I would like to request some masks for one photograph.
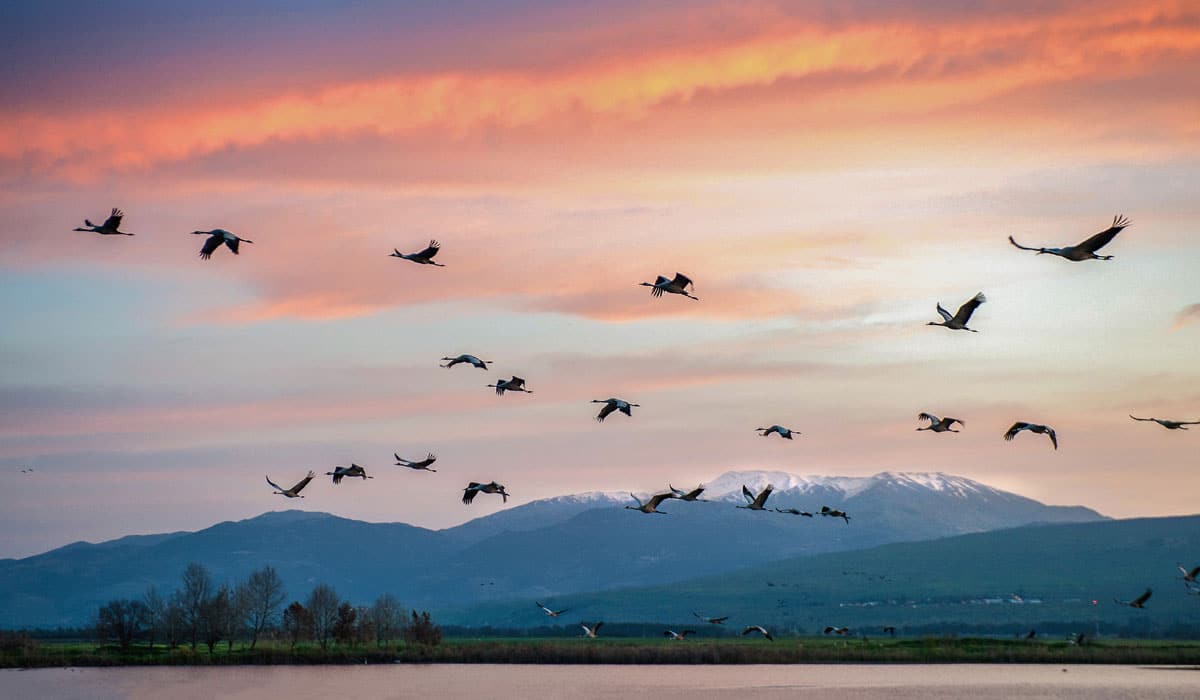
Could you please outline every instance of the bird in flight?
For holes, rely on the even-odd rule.
[[[698,298],[688,293],[687,289],[690,285],[694,291],[694,284],[691,279],[681,273],[677,272],[672,280],[664,276],[658,275],[654,283],[646,282],[639,283],[639,286],[647,286],[652,287],[651,292],[652,296],[657,297],[661,297],[664,292],[672,294],[679,294],[694,300],[699,300]]]
[[[438,365],[444,368],[451,368],[456,365],[462,363],[467,363],[477,368],[488,370],[487,365],[493,363],[490,361],[483,361],[474,355],[466,354],[461,354],[456,357],[446,357],[440,358],[444,361],[449,361],[445,365]]]
[[[402,458],[395,452],[394,457],[397,461],[395,466],[401,466],[416,470],[423,470],[437,473],[437,470],[428,467],[435,462],[437,458],[433,453],[429,453],[425,459],[418,461],[412,461]]]
[[[564,613],[568,611],[568,609],[557,610],[557,611],[550,609],[540,602],[536,602],[536,605],[543,610],[546,615],[553,618],[559,616]]]
[[[697,633],[693,630],[687,630],[685,629],[680,632],[676,632],[672,630],[667,630],[663,632],[664,636],[669,637],[675,641],[684,641],[687,635]]]
[[[755,496],[744,484],[743,486],[742,493],[747,502],[747,505],[741,505],[735,507],[739,508],[760,511],[766,510],[765,503],[767,499],[773,490],[773,486],[769,484]]]
[[[396,249],[388,256],[408,260],[416,263],[426,265],[445,266],[432,260],[440,250],[440,244],[435,240],[431,240],[426,248],[418,252],[405,254]]]
[[[1079,244],[1062,248],[1029,247],[1018,244],[1010,234],[1009,240],[1012,245],[1022,250],[1034,251],[1038,254],[1047,254],[1056,255],[1072,261],[1081,261],[1093,259],[1100,260],[1111,260],[1113,255],[1097,256],[1096,251],[1102,248],[1112,241],[1123,229],[1129,226],[1131,222],[1122,215],[1117,215],[1109,228],[1094,235]]]
[[[647,501],[643,503],[637,496],[631,493],[631,497],[639,504],[635,506],[626,505],[624,509],[630,509],[639,511],[648,514],[669,514],[656,509],[664,500],[672,499],[677,497],[672,493],[662,493],[654,495]]]
[[[842,636],[848,636],[851,632],[850,628],[834,626],[826,626],[823,631],[824,635],[835,634]]]
[[[1200,566],[1195,567],[1189,571],[1181,565],[1177,565],[1177,567],[1181,573],[1183,581],[1193,584],[1198,583],[1198,576],[1200,576]]]
[[[693,615],[697,618],[707,623],[711,624],[722,625],[729,619],[728,616],[718,617],[705,617],[693,611]]]
[[[327,472],[326,475],[331,475],[333,484],[337,485],[346,477],[359,477],[365,480],[373,477],[367,475],[365,470],[362,466],[352,463],[350,467],[336,466],[332,472]]]
[[[124,214],[119,208],[112,208],[110,216],[99,227],[88,219],[85,219],[85,227],[77,227],[73,231],[94,232],[103,235],[119,235],[132,236],[136,234],[127,232],[123,232],[119,230]]]
[[[965,427],[965,423],[960,419],[948,417],[941,418],[932,414],[923,412],[918,415],[919,422],[929,424],[925,427],[915,429],[918,431],[930,431],[938,433],[945,432],[961,432],[957,430],[951,430],[955,423]]]
[[[758,625],[746,626],[742,633],[742,637],[752,633],[756,633],[760,634],[768,640],[773,642],[773,638],[769,631],[763,627]]]
[[[509,496],[506,491],[504,486],[494,481],[486,484],[475,482],[470,482],[464,490],[462,502],[467,505],[471,504],[475,497],[478,493],[497,494],[502,495],[503,502],[506,503]]]
[[[1130,418],[1136,421],[1153,422],[1157,423],[1167,429],[1172,430],[1188,430],[1187,425],[1200,425],[1200,421],[1177,421],[1155,418],[1140,418],[1130,415]]]
[[[199,254],[202,259],[210,259],[212,255],[222,244],[226,245],[233,254],[238,255],[240,243],[254,244],[252,240],[244,239],[224,229],[214,229],[210,231],[193,231],[191,235],[202,235],[209,236],[204,243]]]
[[[1152,594],[1152,590],[1148,588],[1141,596],[1131,601],[1123,601],[1114,599],[1114,602],[1120,605],[1138,609],[1144,609],[1146,603]]]
[[[801,435],[800,431],[784,427],[776,424],[771,426],[768,428],[757,428],[755,429],[761,436],[766,437],[773,433],[778,434],[781,438],[791,440],[793,439],[793,435]]]
[[[884,626],[881,631],[888,634],[893,637],[895,636],[895,632],[896,630],[894,626]]]
[[[976,309],[987,300],[984,294],[980,292],[971,299],[960,306],[956,313],[952,315],[938,303],[936,307],[938,313],[943,318],[943,322],[929,322],[925,325],[934,326],[941,326],[953,330],[966,330],[972,332],[978,331],[968,328],[967,324]]]
[[[691,491],[687,492],[674,488],[673,485],[669,484],[669,488],[672,493],[674,493],[677,499],[689,502],[700,500],[699,496],[704,492],[705,488],[703,485],[699,486]]]
[[[831,517],[839,517],[843,519],[847,525],[849,520],[850,519],[846,512],[838,509],[832,509],[827,506],[823,506],[819,512],[822,516]]]
[[[490,384],[486,386],[489,388],[495,388],[497,395],[502,395],[507,391],[530,393],[534,393],[530,390],[524,388],[525,380],[514,375],[510,380],[498,380],[496,384]]]
[[[1024,430],[1039,434],[1046,434],[1050,439],[1055,450],[1058,450],[1058,445],[1056,433],[1053,428],[1044,425],[1018,421],[1013,424],[1004,435],[1004,439],[1011,442],[1017,434]]]
[[[602,422],[611,414],[615,411],[619,411],[628,416],[632,415],[631,407],[640,407],[640,404],[632,404],[624,400],[617,398],[611,398],[604,400],[592,400],[591,403],[601,403],[606,404],[600,411],[596,418],[597,422]]]
[[[583,637],[594,639],[597,637],[597,633],[603,624],[600,620],[590,627],[584,623],[579,624],[584,631]]]
[[[266,478],[268,484],[276,490],[275,493],[282,495],[288,498],[304,498],[300,493],[315,476],[315,472],[309,471],[306,477],[301,480],[291,488],[285,489],[270,480],[268,475]]]
[[[775,508],[774,511],[781,513],[796,515],[812,518],[814,513],[799,510],[795,508],[787,508],[785,509]]]

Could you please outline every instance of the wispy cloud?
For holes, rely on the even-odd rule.
[[[1175,316],[1172,326],[1172,330],[1177,330],[1193,324],[1200,323],[1200,303],[1189,305],[1180,310]]]

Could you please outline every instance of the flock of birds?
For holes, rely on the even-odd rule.
[[[1070,261],[1111,260],[1113,256],[1097,254],[1131,223],[1127,218],[1118,214],[1110,227],[1075,245],[1058,248],[1024,246],[1009,235],[1009,242],[1020,250],[1058,256]],[[766,503],[774,488],[769,484],[756,494],[744,485],[741,490],[746,502],[735,507],[752,511],[769,511],[806,517],[820,516],[838,518],[849,524],[850,516],[842,510],[825,506],[815,513],[792,508],[767,508]],[[927,325],[978,333],[968,326],[974,313],[988,298],[981,292],[963,303],[953,315],[938,302],[935,307],[942,320]],[[669,490],[654,494],[644,501],[630,493],[636,504],[624,507],[647,514],[668,514],[657,509],[666,500],[697,501],[705,489],[703,485],[686,492],[669,485]],[[254,243],[223,228],[191,232],[206,237],[198,256],[206,261],[223,246],[236,256],[241,245]],[[638,286],[648,286],[654,299],[670,293],[698,301],[693,280],[678,271],[673,277],[657,276],[654,282],[641,282]],[[73,230],[108,236],[135,236],[130,232],[120,230],[125,213],[114,207],[100,226],[85,218],[85,226]],[[957,433],[966,423],[962,419],[923,412],[918,414],[919,430],[937,433]],[[437,240],[431,240],[424,249],[409,254],[394,248],[390,256],[416,264],[445,267],[434,259],[442,249]],[[1009,442],[1024,431],[1047,436],[1054,449],[1058,450],[1058,435],[1051,426],[1016,420],[1002,436]],[[462,503],[470,505],[478,494],[500,495],[506,504],[509,494],[505,486],[493,480],[487,483],[472,481],[463,489]],[[632,409],[641,406],[619,398],[611,397],[590,402],[604,404],[595,418],[600,423],[616,411],[632,417]],[[509,393],[533,393],[522,377],[513,375],[489,385],[499,397]],[[373,479],[361,465],[353,463],[325,473],[335,486],[347,478]],[[291,488],[284,488],[267,477],[267,482],[276,494],[291,498],[305,498],[301,493],[317,475],[311,470]],[[487,371],[493,362],[470,354],[441,357],[443,369],[463,364]],[[437,472],[431,466],[437,459],[433,452],[420,460],[407,460],[394,453],[395,465],[418,471]],[[1129,416],[1135,421],[1154,422],[1169,430],[1183,430],[1200,422]],[[781,439],[792,440],[801,432],[795,429],[776,424],[754,430],[762,436],[778,435]],[[1200,567],[1187,571],[1181,566],[1188,592],[1200,595]],[[1129,601],[1114,600],[1119,604],[1138,609],[1143,608],[1153,593],[1148,588],[1141,596]],[[767,628],[752,624],[743,630],[743,635],[758,634],[769,640],[774,640]],[[603,623],[599,621],[592,625],[581,623],[584,637],[595,638]],[[666,630],[663,635],[681,641],[696,631],[686,630]],[[693,612],[698,619],[711,624],[723,624],[729,617],[705,617]],[[825,634],[848,635],[848,627],[825,627]],[[557,617],[567,610],[553,610],[536,602],[548,617]],[[884,632],[894,634],[894,628],[885,627]]]

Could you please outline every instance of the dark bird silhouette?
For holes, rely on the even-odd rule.
[[[619,411],[628,416],[632,415],[631,407],[640,407],[640,404],[632,404],[618,398],[611,398],[604,400],[592,400],[591,403],[601,403],[605,404],[596,417],[597,422],[603,422],[609,415],[615,411]]]
[[[568,609],[557,610],[557,611],[550,609],[540,602],[536,602],[535,604],[544,611],[547,616],[552,618],[557,617],[564,613],[568,611]]]
[[[224,229],[214,229],[210,231],[193,231],[191,235],[203,235],[208,236],[201,249],[199,256],[204,260],[210,259],[213,253],[223,244],[235,255],[239,254],[239,247],[240,243],[254,244],[252,240],[244,239]]]
[[[657,507],[665,500],[676,498],[673,493],[662,493],[652,496],[648,501],[644,503],[635,495],[631,493],[631,497],[639,504],[636,507],[627,505],[624,509],[630,509],[639,511],[648,514],[652,513],[659,514],[668,514],[657,510]]]
[[[1046,434],[1049,438],[1055,450],[1059,448],[1056,433],[1053,428],[1044,425],[1018,421],[1013,424],[1004,435],[1004,439],[1011,442],[1019,432],[1027,430],[1033,433],[1042,434]]]
[[[756,495],[749,491],[747,487],[743,485],[742,493],[748,504],[741,507],[741,505],[735,507],[739,508],[760,511],[766,510],[765,503],[773,490],[773,486],[769,483],[765,488]]]
[[[1200,566],[1195,567],[1189,571],[1181,565],[1176,565],[1182,575],[1182,580],[1191,583],[1197,583],[1197,577],[1200,576]]]
[[[887,634],[894,638],[896,629],[894,626],[885,626],[882,628],[882,632]]]
[[[722,625],[729,619],[728,616],[718,617],[705,617],[693,611],[693,615],[697,618],[707,623],[711,624]]]
[[[941,326],[953,330],[966,330],[972,332],[978,332],[973,329],[968,328],[967,324],[975,311],[982,303],[986,302],[986,298],[981,291],[970,300],[961,305],[953,316],[938,303],[936,307],[938,313],[943,318],[943,322],[929,322],[925,325],[934,326]]]
[[[1187,425],[1200,425],[1200,421],[1175,421],[1156,418],[1140,418],[1129,415],[1134,421],[1154,422],[1169,430],[1188,430]]]
[[[1094,235],[1079,244],[1062,248],[1029,247],[1018,244],[1010,234],[1009,240],[1012,245],[1022,250],[1034,251],[1038,254],[1051,254],[1073,261],[1081,261],[1093,259],[1100,260],[1110,260],[1113,256],[1109,255],[1103,256],[1097,255],[1096,251],[1102,248],[1112,241],[1123,229],[1129,226],[1131,222],[1122,215],[1117,215],[1109,228]]]
[[[754,633],[760,634],[768,640],[773,642],[773,638],[769,631],[763,627],[758,625],[746,626],[741,634],[744,636]]]
[[[849,520],[850,519],[846,512],[836,509],[832,509],[827,506],[823,506],[819,512],[822,516],[833,517],[839,517],[843,519],[847,525]]]
[[[388,256],[404,259],[416,263],[426,265],[445,266],[432,260],[440,250],[440,244],[435,240],[431,240],[428,246],[424,249],[418,252],[405,254],[396,249]]]
[[[289,498],[305,498],[299,494],[315,476],[315,472],[309,471],[306,477],[301,480],[291,488],[285,489],[270,480],[268,475],[266,478],[268,484],[277,491],[274,492]]]
[[[655,297],[661,297],[664,292],[674,294],[679,294],[694,300],[700,300],[687,292],[687,287],[691,286],[694,292],[694,285],[691,279],[681,273],[676,272],[674,279],[669,279],[664,276],[659,275],[654,283],[643,282],[638,286],[647,286],[652,287],[651,294]]]
[[[467,505],[471,504],[477,494],[481,493],[502,495],[503,502],[506,503],[509,496],[506,491],[504,486],[494,481],[486,484],[475,482],[470,482],[464,490],[462,502]]]
[[[1146,603],[1152,594],[1152,590],[1148,588],[1141,596],[1131,601],[1122,601],[1114,598],[1114,602],[1120,605],[1138,609],[1144,609]]]
[[[77,227],[73,231],[94,232],[103,235],[119,235],[132,236],[136,234],[120,231],[119,228],[123,218],[123,212],[117,208],[112,208],[110,216],[99,227],[88,219],[85,219],[85,227]]]
[[[700,500],[699,496],[704,492],[705,488],[702,484],[695,489],[685,492],[676,488],[669,484],[669,488],[672,493],[674,493],[677,499],[689,502]]]
[[[792,440],[794,434],[797,435],[801,434],[800,431],[791,429],[778,425],[773,425],[768,428],[756,428],[755,430],[760,433],[761,436],[766,437],[773,433],[777,434],[784,439]]]
[[[948,417],[940,418],[932,414],[923,412],[918,415],[919,422],[929,424],[925,427],[915,429],[918,431],[931,431],[936,433],[947,432],[961,432],[952,428],[955,423],[965,427],[965,423],[960,419]]]
[[[670,637],[673,641],[684,641],[687,635],[697,633],[693,630],[686,630],[686,629],[679,632],[668,630],[664,631],[664,636]]]
[[[498,380],[496,384],[490,384],[486,386],[489,388],[495,388],[497,395],[502,395],[507,391],[529,393],[533,393],[532,391],[524,388],[525,380],[514,375],[510,380]]]
[[[1027,640],[1032,640],[1036,639],[1037,634],[1036,629],[1032,629],[1023,637]]]
[[[789,514],[802,516],[812,518],[814,513],[799,510],[795,508],[785,508],[787,509],[774,508],[776,512]]]
[[[835,634],[841,636],[848,636],[851,632],[850,628],[834,626],[826,626],[823,631],[824,635]]]
[[[492,361],[484,361],[473,355],[467,354],[461,354],[455,357],[444,357],[440,359],[448,363],[440,366],[444,368],[450,368],[461,363],[467,363],[477,368],[488,370],[487,365],[492,363]]]
[[[590,627],[585,623],[581,623],[580,625],[584,632],[583,637],[594,639],[597,637],[597,633],[603,624],[603,621],[599,621]]]
[[[331,475],[333,484],[337,485],[346,477],[359,477],[365,480],[372,477],[367,475],[365,469],[361,466],[353,463],[348,467],[336,466],[333,472],[327,472],[326,475]]]
[[[401,458],[397,453],[393,453],[396,460],[395,466],[401,466],[416,470],[423,470],[433,472],[437,472],[437,470],[428,467],[438,459],[431,451],[424,460],[416,461],[412,461]]]

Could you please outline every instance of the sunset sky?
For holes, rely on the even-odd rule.
[[[866,475],[882,471],[946,471],[1055,504],[1084,504],[1116,517],[1194,513],[1200,488],[1200,429],[1170,432],[1127,414],[1200,421],[1200,6],[1193,2],[775,2],[763,0],[680,3],[457,0],[339,3],[313,1],[168,3],[146,0],[118,3],[34,2],[5,6],[0,47],[0,292],[4,307],[0,351],[0,556],[24,556],[76,540],[193,528],[288,507],[439,528],[499,509],[499,501],[458,502],[466,482],[500,480],[520,503],[560,493],[690,486],[732,469],[779,469],[801,474]],[[1134,223],[1103,251],[1115,259],[1077,263],[1015,250],[1006,242],[1067,246],[1105,228],[1121,212]],[[284,484],[354,461],[367,467],[374,481],[311,485],[304,500],[273,496],[262,475]],[[938,301],[952,310],[980,290],[988,296],[966,333],[927,327]],[[699,301],[653,297],[637,283],[681,271],[695,280]],[[195,230],[221,227],[256,242],[202,262]],[[120,206],[132,238],[71,232]],[[965,419],[961,435],[914,433],[921,410]],[[1048,423],[1059,431],[1059,452],[1041,436],[999,437],[1014,419]],[[393,248],[413,251],[439,239],[441,269],[388,258]],[[643,406],[597,425],[593,400],[615,395]],[[438,358],[464,352],[494,361],[491,371],[438,368]],[[391,455],[439,455],[436,475],[393,468]],[[498,397],[484,385],[516,372],[536,393]],[[794,442],[758,438],[752,430],[777,422],[802,431]]]

